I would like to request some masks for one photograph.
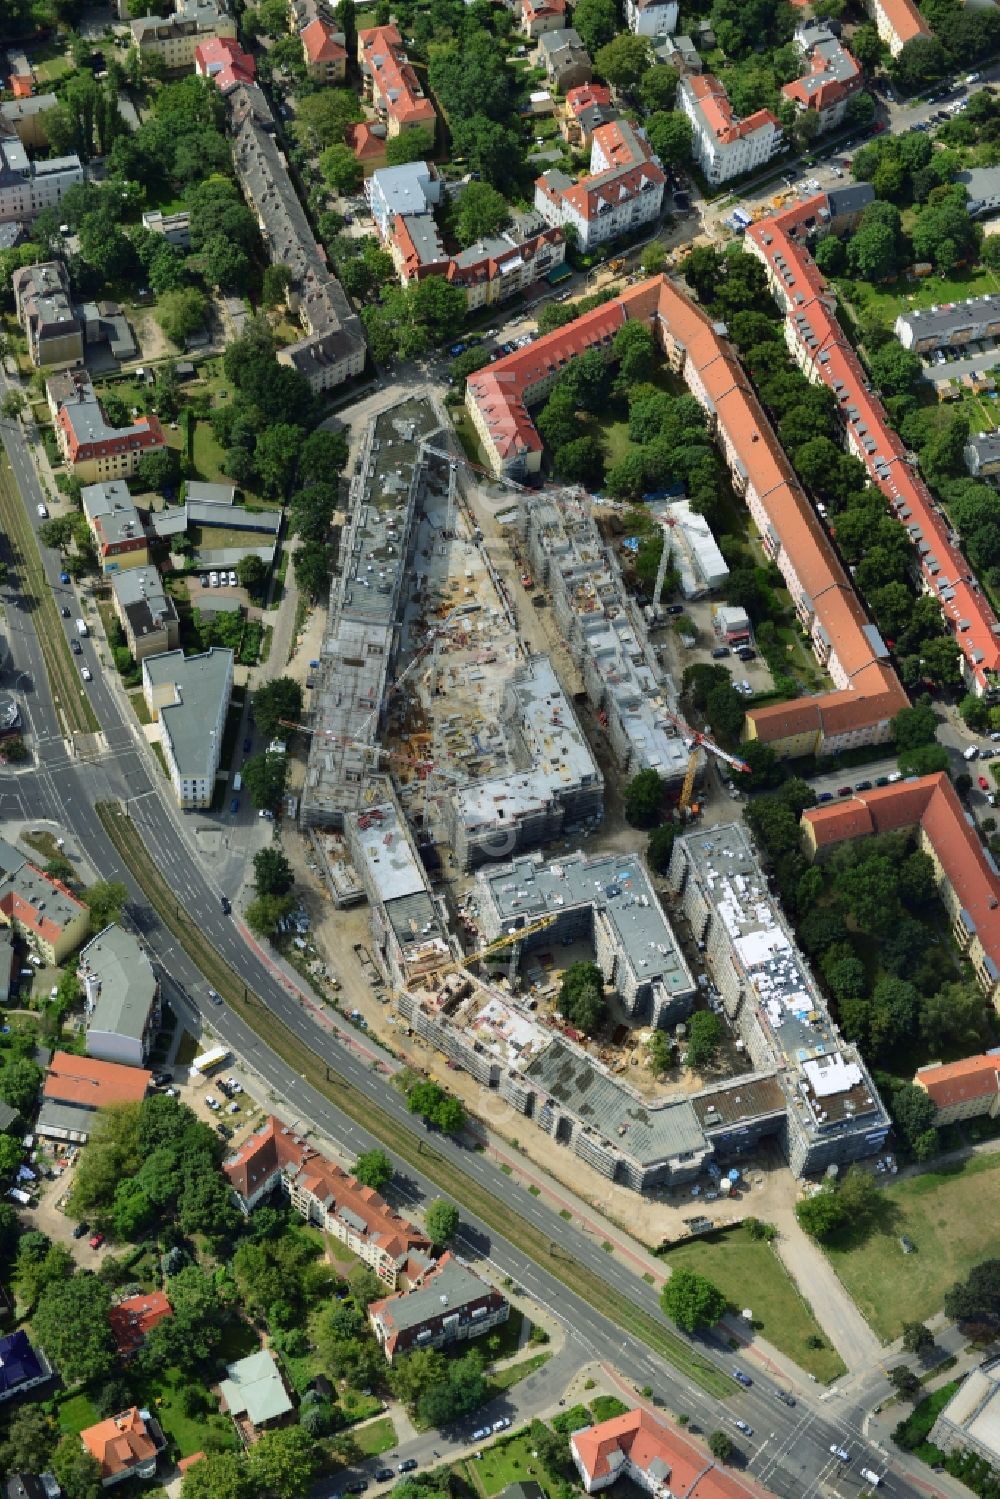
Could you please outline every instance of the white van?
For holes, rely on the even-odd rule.
[[[238,793],[242,790],[242,776],[240,772],[237,772],[233,779],[232,788],[233,792]]]
[[[967,761],[971,761],[978,757],[979,751],[977,746],[973,745],[969,745],[963,752],[963,758]]]
[[[48,510],[44,503],[39,502],[36,507],[39,518],[44,519],[48,518]]]
[[[861,1468],[861,1477],[868,1483],[875,1487],[880,1486],[881,1482],[880,1476],[872,1470],[868,1468]]]
[[[89,632],[88,627],[84,619],[78,617],[75,621],[75,626],[78,637],[87,637]]]

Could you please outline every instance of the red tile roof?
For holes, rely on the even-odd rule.
[[[221,92],[225,94],[238,85],[253,83],[255,76],[255,65],[253,57],[244,51],[235,39],[213,37],[199,44],[195,52],[196,71],[203,76],[212,78]]]
[[[348,126],[346,133],[346,141],[359,161],[378,159],[384,156],[386,149],[385,126],[376,127],[366,122]]]
[[[1000,1056],[994,1053],[974,1056],[946,1064],[932,1064],[918,1069],[913,1080],[915,1085],[924,1089],[939,1109],[995,1096],[1000,1092]]]
[[[152,1328],[173,1315],[173,1311],[165,1292],[153,1291],[125,1299],[110,1309],[108,1315],[111,1328],[119,1353],[125,1358],[139,1349]]]
[[[587,110],[596,107],[606,108],[611,107],[613,102],[610,89],[598,83],[587,83],[569,90],[565,96],[565,105],[577,118]]]
[[[746,1489],[737,1480],[715,1465],[711,1457],[666,1424],[642,1409],[635,1409],[623,1415],[573,1433],[571,1443],[574,1454],[590,1483],[598,1483],[620,1467],[622,1458],[626,1458],[636,1469],[646,1473],[655,1464],[662,1470],[654,1473],[660,1487],[669,1479],[670,1492],[685,1499],[746,1499]]]
[[[9,82],[15,99],[24,99],[32,96],[34,92],[34,85],[32,75],[23,75],[11,74]]]
[[[359,30],[358,37],[358,59],[363,68],[371,76],[373,88],[387,114],[401,125],[435,125],[435,113],[431,101],[423,95],[417,75],[405,54],[400,33],[394,25]]]
[[[347,55],[346,48],[337,38],[335,28],[318,16],[301,31],[300,36],[308,62],[312,65],[325,64],[346,60]]]
[[[94,1108],[140,1101],[144,1098],[153,1076],[149,1070],[58,1051],[52,1057],[43,1087],[43,1097],[57,1101]]]
[[[115,1478],[131,1469],[156,1457],[157,1447],[147,1430],[145,1422],[137,1407],[131,1409],[82,1430],[79,1435],[85,1447],[101,1467],[103,1481]]]
[[[735,119],[724,85],[710,73],[700,75],[689,75],[684,81],[696,101],[709,128],[721,144],[728,145],[768,125],[780,129],[780,121],[770,110],[761,109],[742,119]]]
[[[879,7],[885,14],[898,38],[903,44],[920,36],[931,36],[931,31],[914,0],[878,0]]]
[[[810,67],[808,73],[784,86],[781,94],[804,107],[823,111],[840,103],[862,87],[862,69],[846,47],[840,47],[844,58],[851,71],[847,76],[837,77],[830,69],[827,59],[820,48],[815,47],[810,57]],[[806,79],[822,80],[807,88]]]
[[[585,177],[571,187],[554,189],[544,175],[536,179],[536,187],[554,201],[571,204],[585,221],[595,218],[609,207],[666,184],[665,175],[652,157],[652,150],[645,138],[624,121],[613,121],[600,126],[594,131],[592,141],[592,161],[602,159],[607,163],[606,167]]]
[[[789,333],[815,375],[834,393],[848,438],[875,485],[916,544],[926,590],[938,600],[971,676],[984,691],[1000,676],[1000,624],[959,546],[950,542],[950,530],[925,483],[916,472],[877,395],[870,389],[864,371],[835,315],[835,299],[807,249],[795,237],[804,217],[819,218],[829,205],[824,193],[748,227],[745,238],[771,272],[778,300],[785,306]]]
[[[243,1142],[236,1152],[224,1161],[223,1170],[234,1190],[245,1200],[252,1198],[269,1179],[273,1181],[286,1166],[301,1164],[307,1149],[306,1142],[275,1116],[271,1116]]]
[[[539,19],[543,19],[553,15],[564,16],[566,12],[566,0],[522,0],[522,18],[530,24]]]
[[[970,819],[966,815],[947,773],[941,773],[859,794],[848,802],[809,809],[803,813],[802,822],[811,828],[818,848],[830,847],[847,838],[919,826],[933,848],[948,881],[990,961],[1000,977],[1000,876],[990,855],[986,852]],[[850,821],[849,813],[857,807],[863,807],[868,826]]]

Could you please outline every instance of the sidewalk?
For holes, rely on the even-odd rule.
[[[807,1297],[824,1331],[850,1371],[877,1364],[884,1352],[883,1347],[840,1281],[827,1258],[799,1226],[792,1208],[777,1210],[775,1217],[779,1233],[775,1246],[783,1264],[803,1295]]]

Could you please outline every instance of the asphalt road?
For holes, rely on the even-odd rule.
[[[94,676],[90,695],[107,748],[90,763],[75,760],[60,735],[31,614],[23,608],[14,577],[3,592],[10,627],[13,677],[19,682],[38,757],[37,770],[0,775],[0,816],[50,820],[75,834],[105,878],[123,880],[131,891],[129,914],[162,970],[166,994],[202,1013],[221,1038],[256,1070],[288,1111],[356,1153],[380,1143],[292,1071],[235,1013],[210,1003],[207,983],[146,904],[104,833],[93,804],[106,796],[125,800],[144,840],[190,917],[269,1010],[344,1078],[420,1137],[423,1129],[379,1073],[318,1026],[242,938],[233,920],[222,915],[218,889],[211,886],[181,829],[179,814],[165,805],[163,779],[150,770],[98,665],[92,643],[84,645]],[[588,1355],[616,1365],[639,1386],[649,1385],[669,1410],[684,1412],[706,1432],[744,1418],[756,1431],[752,1440],[733,1433],[753,1472],[779,1495],[857,1494],[860,1464],[883,1472],[885,1460],[861,1438],[862,1406],[835,1399],[788,1408],[777,1399],[777,1386],[756,1371],[751,1390],[734,1389],[732,1401],[721,1405],[575,1295],[563,1283],[469,1213],[463,1212],[463,1248],[488,1260],[558,1318]],[[654,1289],[505,1175],[483,1155],[437,1135],[423,1147],[456,1164],[577,1259],[655,1316],[659,1314]],[[1,431],[32,524],[37,527],[37,503],[42,497],[22,432],[7,425]],[[403,1200],[420,1203],[440,1194],[437,1186],[405,1165],[396,1176]],[[882,1491],[902,1495],[937,1491],[897,1473],[887,1474]],[[733,1368],[733,1357],[723,1345],[701,1341],[701,1352],[725,1371]],[[43,552],[49,583],[59,589],[57,556]],[[831,1443],[846,1447],[853,1457],[847,1468],[830,1455]]]

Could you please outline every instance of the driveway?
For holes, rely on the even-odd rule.
[[[775,1247],[783,1264],[814,1312],[824,1331],[850,1371],[870,1366],[881,1357],[882,1345],[843,1286],[826,1257],[819,1248],[799,1227],[792,1207],[780,1206],[775,1209],[774,1220],[779,1232]]]

